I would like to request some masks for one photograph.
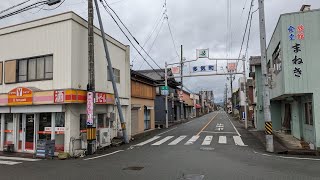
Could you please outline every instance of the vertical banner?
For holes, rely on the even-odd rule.
[[[87,119],[86,124],[90,126],[91,125],[93,125],[93,113],[94,97],[94,93],[92,92],[87,92]]]

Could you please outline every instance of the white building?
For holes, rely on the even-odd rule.
[[[86,131],[86,92],[88,80],[88,33],[86,21],[72,12],[65,13],[0,29],[0,111],[1,115],[0,128],[0,151],[9,144],[13,144],[16,152],[29,152],[34,153],[36,149],[36,142],[40,139],[55,139],[56,152],[61,151],[70,152],[85,147]],[[107,141],[116,136],[120,125],[114,100],[112,84],[108,80],[107,65],[100,30],[95,27],[94,32],[96,95],[97,128],[109,132],[103,134],[109,137]],[[120,96],[128,132],[130,136],[130,81],[129,46],[124,45],[107,35],[108,45]]]

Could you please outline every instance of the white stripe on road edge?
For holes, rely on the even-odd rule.
[[[32,162],[36,161],[40,161],[42,159],[35,159],[27,158],[15,157],[1,156],[0,155],[0,159],[6,160],[10,160],[25,161],[32,161]]]
[[[107,156],[118,153],[122,151],[125,151],[123,150],[120,150],[110,153],[98,156],[90,158],[84,159],[82,160],[90,160],[99,158]]]
[[[13,165],[23,163],[21,162],[6,161],[1,161],[0,159],[0,164],[7,165]]]
[[[218,143],[221,144],[226,144],[227,142],[226,136],[219,136],[219,140]]]
[[[181,136],[179,137],[167,145],[175,145],[179,143],[181,141],[187,137],[188,136]]]
[[[233,136],[234,141],[236,145],[241,146],[248,146],[244,144],[240,136]]]
[[[159,136],[154,136],[154,137],[145,141],[135,145],[133,146],[142,146],[151,142],[161,137]]]
[[[236,132],[237,132],[238,136],[242,136],[240,134],[232,122],[228,116],[229,123],[230,122],[231,123]],[[226,114],[225,112],[226,116],[228,115]]]
[[[192,145],[199,137],[200,136],[196,135],[194,136],[185,143],[185,145]]]
[[[176,126],[175,128],[173,128],[164,132],[158,134],[158,136],[162,135],[173,130],[177,128]]]
[[[211,142],[213,138],[213,136],[206,136],[203,142],[202,141],[202,145],[210,145]]]
[[[238,134],[235,132],[228,132],[214,131],[201,131],[204,133],[208,133],[221,134]]]
[[[165,142],[169,140],[175,136],[168,136],[163,139],[152,144],[153,146],[157,145],[156,146],[160,145]]]
[[[316,161],[320,161],[320,159],[312,158],[301,158],[297,157],[285,156],[278,156],[267,154],[259,153],[255,151],[252,151],[256,154],[259,154],[265,156],[271,157],[275,157],[284,159],[288,159],[301,160],[307,160]]]

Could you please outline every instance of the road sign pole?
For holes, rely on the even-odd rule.
[[[170,127],[168,125],[168,93],[166,93],[165,98],[165,107],[166,121],[166,128]],[[168,79],[167,70],[167,62],[165,62],[165,86],[168,87],[168,86],[167,77]]]

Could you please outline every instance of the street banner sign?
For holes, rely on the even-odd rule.
[[[160,87],[161,95],[166,95],[164,96],[169,95],[169,90],[168,86],[162,86]]]
[[[171,70],[173,74],[179,74],[180,72],[180,67],[178,66],[176,67],[172,67]]]
[[[209,49],[198,49],[197,52],[197,58],[209,58]]]
[[[93,114],[94,98],[94,93],[92,92],[88,92],[87,95],[87,119],[86,124],[89,125],[93,125]]]
[[[216,65],[207,65],[203,66],[193,66],[192,68],[192,72],[204,72],[213,71],[217,71]]]
[[[236,69],[236,63],[228,63],[227,66],[227,70],[230,71],[235,71]]]

